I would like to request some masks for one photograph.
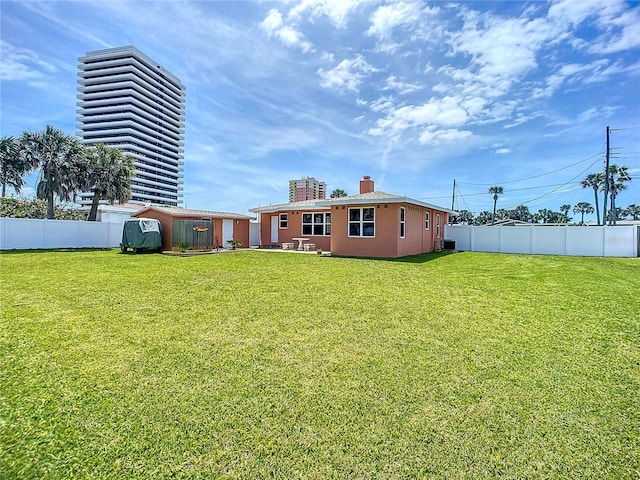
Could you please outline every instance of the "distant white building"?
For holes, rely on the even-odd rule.
[[[143,205],[148,202],[154,205],[180,206],[183,202],[184,164],[184,140],[185,88],[178,78],[133,46],[127,46],[89,52],[79,59],[78,86],[77,134],[85,144],[91,145],[101,143],[118,148],[134,159],[136,174],[131,183],[132,197],[128,202]],[[91,203],[91,192],[81,193],[81,203],[86,205]]]

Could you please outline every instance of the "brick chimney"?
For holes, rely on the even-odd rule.
[[[370,179],[372,178],[369,176],[364,176],[362,180],[360,180],[360,194],[374,192],[374,181]]]

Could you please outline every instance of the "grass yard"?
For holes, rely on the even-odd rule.
[[[465,253],[424,255],[399,262],[248,251],[185,258],[156,255],[123,255],[113,251],[7,253],[0,255],[0,479],[311,478],[315,479],[474,478],[543,478],[636,479],[640,477],[640,259],[578,258]]]

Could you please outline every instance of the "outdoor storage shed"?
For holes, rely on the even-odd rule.
[[[236,213],[183,209],[172,207],[157,207],[151,206],[134,213],[132,217],[156,218],[162,225],[162,249],[167,250],[179,250],[185,248],[205,250],[215,248],[231,248],[231,240],[240,241],[242,247],[249,247],[249,237],[250,221],[255,217]]]

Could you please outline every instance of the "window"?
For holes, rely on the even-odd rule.
[[[440,214],[436,214],[436,238],[440,238],[440,226],[441,228],[440,219]]]
[[[375,209],[372,207],[365,207],[363,208],[349,208],[349,228],[348,237],[375,237]]]
[[[405,230],[406,226],[405,217],[405,207],[400,207],[400,238],[405,238]]]
[[[431,213],[427,212],[425,214],[425,229],[428,230],[430,229],[430,214]]]
[[[302,235],[315,236],[327,236],[331,234],[331,213],[302,213]]]
[[[284,229],[288,228],[288,214],[284,214],[284,213],[279,215],[279,227],[280,229]]]

